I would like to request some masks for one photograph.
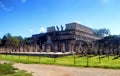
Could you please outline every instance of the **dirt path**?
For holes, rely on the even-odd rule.
[[[10,63],[10,61],[0,60],[0,64],[9,63]]]
[[[83,68],[71,67],[63,66],[49,65],[34,64],[26,64],[16,63],[15,62],[14,67],[18,68],[22,70],[25,70],[33,74],[33,76],[120,76],[120,70],[105,69],[93,68]]]

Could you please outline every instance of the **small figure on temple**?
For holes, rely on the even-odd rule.
[[[57,31],[59,31],[59,27],[57,26],[56,25]]]
[[[61,24],[61,31],[63,31],[63,26]]]

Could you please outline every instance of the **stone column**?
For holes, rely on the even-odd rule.
[[[2,49],[1,47],[0,50],[0,54],[2,50]]]
[[[71,47],[71,53],[75,52],[74,51],[74,44],[72,42]]]
[[[27,45],[25,45],[24,50],[24,52],[27,52]]]
[[[36,44],[34,47],[34,52],[37,52],[38,49]]]
[[[26,48],[27,52],[29,52],[30,48],[29,50],[29,46],[27,46],[27,50]]]
[[[23,52],[23,47],[20,47],[20,52]]]
[[[65,53],[65,44],[63,43],[61,43],[61,52],[64,53]]]
[[[32,46],[32,52],[35,52],[35,46]]]
[[[2,52],[2,48],[0,48],[0,54]]]
[[[57,53],[57,48],[58,50],[56,42],[54,45],[54,52]]]
[[[37,45],[36,48],[36,52],[39,52],[39,45]]]
[[[2,48],[0,48],[0,54],[2,52]]]
[[[41,52],[44,52],[45,50],[45,45],[43,43],[42,46]]]
[[[50,45],[46,45],[46,51],[47,53],[51,51],[51,46]]]
[[[78,55],[80,52],[80,45],[78,45],[77,47]]]
[[[0,53],[4,52],[1,50],[4,48],[0,48]]]
[[[71,52],[72,50],[72,48],[71,43],[68,43],[68,48],[69,50],[67,51]]]
[[[42,47],[40,48],[39,46],[39,51],[42,52]]]
[[[23,46],[23,52],[25,52],[25,46]]]

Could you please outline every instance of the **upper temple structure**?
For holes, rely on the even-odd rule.
[[[47,28],[47,32],[45,33],[43,33],[32,35],[32,43],[34,43],[38,45],[40,46],[38,47],[40,47],[42,51],[47,52],[72,52],[78,51],[80,52],[82,48],[82,47],[86,47],[83,45],[86,43],[91,43],[91,45],[93,41],[94,42],[96,40],[100,39],[99,37],[95,36],[92,29],[76,22],[72,22],[74,23],[69,23],[65,25],[65,29],[62,25],[60,27],[56,26],[52,26]]]

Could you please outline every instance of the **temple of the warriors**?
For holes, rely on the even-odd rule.
[[[60,27],[56,26],[57,27],[53,26],[47,28],[47,32],[45,33],[43,33],[32,35],[32,39],[31,37],[32,41],[31,42],[35,44],[39,45],[40,49],[40,51],[45,52],[72,52],[70,53],[74,52],[78,52],[80,53],[85,51],[83,50],[87,47],[93,48],[93,46],[92,46],[94,41],[100,39],[99,37],[95,36],[92,29],[76,22],[71,23],[65,24],[65,28],[61,25]]]

